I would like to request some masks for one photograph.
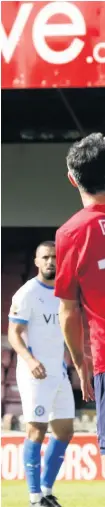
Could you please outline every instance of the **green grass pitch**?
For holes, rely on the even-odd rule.
[[[60,501],[62,507],[105,507],[105,481],[81,481],[59,482],[57,481],[54,488],[54,494],[58,497],[59,503]],[[28,497],[27,488],[25,481],[4,481],[3,479],[1,488],[2,496],[2,501],[1,503],[2,507],[29,507],[29,501]]]

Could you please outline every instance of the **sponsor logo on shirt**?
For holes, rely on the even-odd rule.
[[[105,219],[101,219],[103,220],[99,220],[99,224],[101,228],[103,235],[105,235]]]
[[[48,314],[50,315],[43,314],[44,319],[46,323],[46,324],[50,324],[48,323],[51,322],[51,324],[58,324],[58,313],[56,314]]]

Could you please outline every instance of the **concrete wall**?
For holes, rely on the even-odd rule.
[[[78,192],[69,183],[66,176],[67,173],[66,162],[65,158],[68,150],[68,144],[60,144],[12,144],[2,145],[2,226],[58,226],[66,220],[81,207],[81,203]]]

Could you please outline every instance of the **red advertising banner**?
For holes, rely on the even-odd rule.
[[[97,437],[95,435],[87,434],[76,434],[73,438],[71,443],[68,447],[66,453],[64,462],[61,468],[57,477],[57,480],[65,480],[69,481],[74,480],[104,480],[105,478],[101,469],[101,463],[97,441]],[[7,435],[5,433],[2,437],[2,457],[1,461],[2,479],[11,480],[24,480],[23,455],[23,445],[25,436],[20,433],[13,435],[12,433]],[[43,470],[44,460],[44,455],[49,438],[46,434],[41,450],[42,449],[41,465]]]
[[[2,18],[1,29],[2,76],[2,88],[48,88],[55,87],[105,87],[105,2],[101,1],[37,1],[34,2],[6,1],[1,1],[1,14]]]

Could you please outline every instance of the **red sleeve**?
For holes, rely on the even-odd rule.
[[[75,300],[77,299],[78,287],[78,282],[76,273],[78,257],[77,248],[76,249],[75,239],[71,236],[67,234],[59,229],[56,234],[56,269],[55,292],[55,296],[60,298],[62,299]]]

